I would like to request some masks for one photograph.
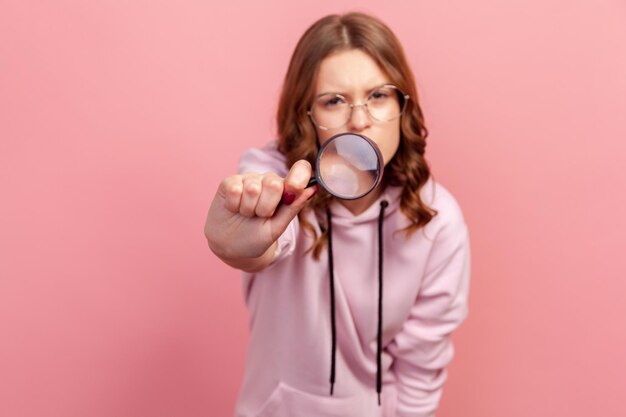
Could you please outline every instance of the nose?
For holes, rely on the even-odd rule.
[[[352,129],[357,130],[362,130],[370,126],[371,122],[372,123],[370,115],[366,104],[359,104],[352,106],[350,118],[350,125]]]

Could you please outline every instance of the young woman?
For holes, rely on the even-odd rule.
[[[286,76],[278,110],[278,141],[246,152],[240,160],[240,174],[223,179],[208,212],[205,231],[211,250],[226,263],[244,271],[244,297],[250,313],[251,336],[246,371],[235,414],[242,417],[331,416],[433,416],[437,408],[453,351],[449,335],[466,317],[469,280],[469,238],[461,210],[449,192],[432,179],[424,155],[427,134],[412,75],[400,43],[387,26],[374,17],[358,13],[323,17],[306,31],[295,49]],[[337,133],[353,132],[372,139],[380,149],[385,165],[382,181],[372,192],[356,200],[339,200],[318,187],[307,187],[319,147]]]

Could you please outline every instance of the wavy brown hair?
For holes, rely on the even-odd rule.
[[[411,223],[405,230],[409,235],[425,225],[437,214],[420,199],[420,191],[430,176],[430,170],[424,156],[428,132],[425,126],[423,114],[419,105],[415,82],[400,42],[389,28],[380,20],[362,13],[353,12],[342,15],[329,15],[317,21],[303,34],[294,51],[285,77],[277,113],[277,129],[279,141],[279,149],[286,157],[287,167],[301,159],[308,160],[314,167],[318,149],[317,132],[307,113],[313,103],[315,83],[321,62],[332,53],[343,50],[358,49],[372,57],[394,85],[410,97],[400,121],[400,143],[397,151],[384,170],[384,185],[402,187],[400,207]],[[319,219],[334,197],[320,189],[304,210],[314,210]],[[315,240],[312,249],[317,259],[327,241],[325,226],[319,236],[311,224],[299,216],[300,225],[312,234]]]

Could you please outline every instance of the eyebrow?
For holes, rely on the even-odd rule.
[[[316,99],[329,94],[335,94],[340,95],[347,98],[352,96],[348,93],[344,93],[339,90],[337,91],[329,91],[323,92],[315,96]],[[392,85],[390,82],[383,82],[385,83],[378,84],[366,90],[368,96],[375,89],[383,87],[383,86]]]

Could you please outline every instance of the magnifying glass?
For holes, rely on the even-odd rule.
[[[306,187],[318,184],[332,195],[340,199],[351,200],[361,198],[376,188],[382,178],[384,167],[384,162],[381,152],[373,141],[365,136],[354,133],[341,133],[332,137],[321,146],[317,158],[314,177],[310,181]]]

